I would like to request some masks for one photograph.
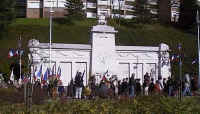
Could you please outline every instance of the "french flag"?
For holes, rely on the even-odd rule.
[[[10,58],[14,56],[14,51],[12,50],[10,50],[8,54],[8,58]]]
[[[196,59],[195,58],[192,62],[192,64],[194,64],[198,63],[198,60]]]
[[[48,77],[50,73],[48,68],[47,68],[43,78],[44,81],[47,81]]]
[[[57,78],[60,78],[61,74],[61,69],[59,65],[57,73]]]
[[[19,54],[19,50],[16,50],[14,56],[18,56]]]
[[[52,74],[53,76],[56,75],[56,63],[55,63],[52,68]]]
[[[39,70],[37,74],[37,77],[41,77],[42,73],[42,65],[41,65]]]

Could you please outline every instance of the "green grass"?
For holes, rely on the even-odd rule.
[[[159,24],[132,24],[129,26],[120,25],[120,27],[115,23],[113,24],[118,31],[117,37],[116,39],[116,43],[122,45],[132,45],[157,46],[161,43],[165,43],[169,45],[173,53],[177,48],[178,42],[182,43],[184,55],[186,59],[184,60],[185,65],[184,69],[188,69],[195,70],[195,67],[191,66],[192,58],[197,56],[197,41],[195,36],[190,34],[185,33],[181,31],[170,26],[163,26]],[[8,32],[8,36],[0,39],[0,47],[1,51],[0,56],[0,70],[7,72],[9,65],[13,60],[7,58],[9,48],[17,48],[17,40],[21,34],[23,41],[23,48],[27,48],[27,41],[33,38],[40,40],[40,42],[49,42],[49,23],[48,19],[16,19],[16,21],[9,26]],[[78,43],[85,44],[89,43],[90,37],[90,31],[91,27],[97,23],[96,20],[83,20],[79,21],[72,21],[73,23],[60,24],[53,21],[53,34],[52,41],[56,43]]]

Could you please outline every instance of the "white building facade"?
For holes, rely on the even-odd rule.
[[[141,83],[144,81],[143,77],[145,73],[149,73],[150,77],[156,80],[160,77],[165,78],[171,76],[169,57],[169,52],[168,54],[169,49],[168,45],[164,44],[160,44],[160,45],[156,47],[150,46],[115,46],[115,35],[117,32],[113,27],[105,25],[97,25],[92,27],[91,34],[91,44],[71,44],[53,43],[52,46],[51,57],[51,61],[49,55],[49,43],[41,43],[37,40],[34,39],[29,41],[30,58],[33,62],[32,69],[32,74],[39,72],[40,67],[42,64],[42,73],[44,73],[48,67],[52,68],[53,65],[55,65],[56,69],[61,68],[61,77],[60,77],[62,81],[64,86],[67,86],[70,82],[76,75],[77,71],[81,72],[85,72],[84,77],[84,85],[87,85],[88,83],[89,76],[94,75],[96,76],[97,83],[99,83],[103,75],[107,72],[108,79],[111,75],[115,75],[120,80],[124,78],[129,78],[134,73],[135,77],[141,79]]]

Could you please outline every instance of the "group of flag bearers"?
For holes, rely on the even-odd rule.
[[[19,79],[19,80],[16,81],[20,84],[25,83],[27,83],[29,81],[31,81],[33,83],[36,81],[40,81],[41,84],[45,84],[49,83],[49,79],[52,78],[59,80],[60,80],[61,74],[61,67],[59,66],[57,70],[57,73],[56,71],[56,67],[55,65],[57,64],[54,64],[52,68],[52,71],[50,68],[46,68],[46,70],[43,75],[42,70],[42,65],[41,65],[39,70],[36,74],[37,67],[35,70],[33,74],[33,78],[32,79],[28,76],[25,75],[27,74],[22,74]],[[13,71],[14,68],[12,68],[10,75],[10,80],[11,82],[15,82],[16,79],[14,74]]]
[[[39,70],[35,76],[35,72],[33,74],[34,74],[33,77],[33,81],[40,80],[44,85],[44,83],[48,83],[48,79],[53,77],[59,80],[60,80],[61,74],[61,67],[59,66],[56,73],[56,70],[56,64],[54,64],[52,68],[53,69],[47,68],[46,69],[46,70],[43,76],[42,71],[43,68],[42,67],[42,65],[41,65]],[[36,71],[38,69],[34,70]]]

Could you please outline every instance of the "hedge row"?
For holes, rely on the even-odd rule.
[[[141,113],[148,114],[152,113],[157,114],[163,114],[172,113],[181,114],[200,113],[200,98],[198,97],[189,97],[185,98],[181,101],[174,97],[152,96],[143,96],[133,99],[107,99],[85,100],[74,100],[70,99],[63,102],[63,100],[48,100],[45,104],[39,105],[33,105],[30,110],[30,114],[55,114],[53,113],[60,114],[124,114]],[[27,113],[27,111],[24,105],[25,104],[15,104],[11,105],[5,105],[0,107],[0,113],[7,113],[5,114],[12,113],[17,113],[21,114],[23,113]]]

